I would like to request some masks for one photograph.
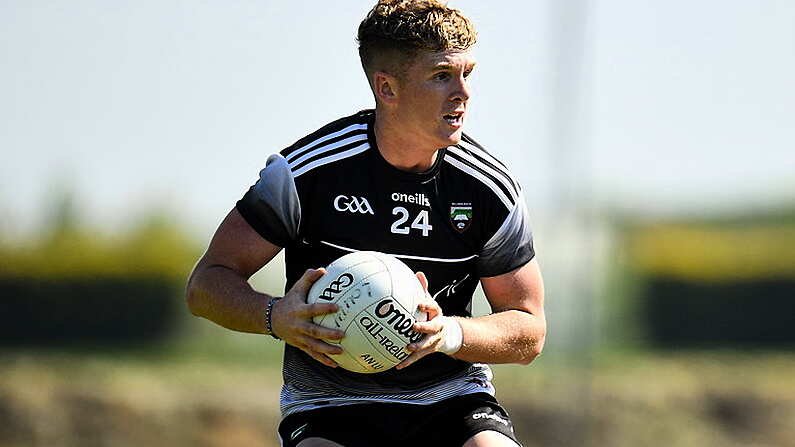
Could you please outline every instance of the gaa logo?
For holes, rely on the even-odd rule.
[[[333,200],[334,207],[337,211],[346,212],[344,211],[355,213],[367,214],[368,213],[374,215],[374,212],[366,198],[362,197],[358,198],[354,196],[339,195]]]
[[[318,297],[319,299],[332,300],[334,299],[334,295],[340,293],[342,289],[350,285],[353,281],[353,276],[349,273],[344,273],[329,284]]]

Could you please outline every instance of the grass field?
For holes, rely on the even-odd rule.
[[[281,346],[264,337],[234,334],[208,326],[200,337],[182,338],[163,346],[114,349],[7,350],[0,353],[0,446],[277,446],[274,429],[278,422],[279,360]],[[590,361],[568,359],[549,351],[530,367],[495,366],[497,393],[514,418],[518,434],[526,446],[721,446],[795,446],[795,355],[788,353],[688,352],[659,355],[636,353],[593,355]]]

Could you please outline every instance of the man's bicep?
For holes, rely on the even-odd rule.
[[[282,248],[266,240],[248,224],[236,208],[233,208],[220,225],[216,231],[205,254],[199,262],[199,266],[223,266],[231,269],[247,278],[254,274],[278,254]]]
[[[544,316],[544,290],[542,276],[536,259],[533,259],[522,266],[510,272],[495,276],[481,278],[481,285],[493,312],[499,312],[513,309],[528,312],[537,316]]]

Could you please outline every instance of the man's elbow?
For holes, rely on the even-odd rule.
[[[520,357],[516,363],[523,365],[528,365],[533,362],[536,358],[542,354],[547,330],[546,321],[543,315],[537,316],[527,312],[528,322],[521,332],[518,353],[520,353]]]
[[[190,312],[195,316],[203,316],[200,310],[201,306],[200,294],[196,282],[196,270],[191,275],[187,283],[186,288],[185,296],[186,304]]]
[[[523,354],[518,363],[524,365],[528,365],[534,361],[537,357],[541,355],[544,347],[546,332],[546,328],[543,327],[540,333],[534,334],[526,338],[524,349],[520,350]]]
[[[196,294],[192,292],[189,286],[186,292],[186,302],[188,309],[192,315],[197,316],[201,316],[198,309],[198,305],[196,297]]]

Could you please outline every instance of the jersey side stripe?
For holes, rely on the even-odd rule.
[[[448,148],[448,151],[469,162],[476,167],[484,171],[484,173],[497,180],[505,187],[504,191],[515,201],[518,194],[513,181],[505,172],[496,170],[494,166],[489,164],[487,161],[477,157],[473,154],[454,146]]]
[[[501,161],[496,158],[492,155],[482,146],[473,139],[466,134],[462,134],[462,141],[473,148],[477,152],[478,152],[493,162],[495,165],[500,166],[507,171],[507,166]]]
[[[406,255],[390,253],[385,253],[397,258],[406,259],[437,262],[447,262],[445,263],[461,262],[469,260],[479,256],[476,254],[462,258],[437,258],[416,256],[410,255]],[[339,245],[324,241],[320,241],[322,244],[336,248],[344,251],[353,252],[361,251],[359,250]]]
[[[518,182],[513,176],[503,163],[495,158],[484,149],[473,142],[467,141],[462,139],[459,145],[462,149],[461,152],[464,152],[477,159],[497,172],[511,185],[516,195],[520,189]]]
[[[325,159],[350,150],[357,148],[363,144],[368,144],[367,142],[355,141],[342,146],[332,148],[328,148],[325,150],[316,152],[315,154],[299,163],[294,164],[290,168],[293,173],[300,170],[306,166],[311,164],[317,161]]]
[[[295,158],[300,156],[306,151],[314,149],[322,143],[334,138],[358,131],[364,130],[366,133],[367,124],[354,124],[332,133],[330,133],[312,141],[297,149],[290,151],[289,152],[286,157],[288,162],[292,162]]]
[[[450,151],[447,152],[446,156],[448,155],[452,158],[476,170],[486,177],[493,181],[495,185],[501,189],[506,196],[510,198],[511,202],[515,202],[516,195],[512,190],[512,185],[505,185],[505,183],[500,181],[499,174],[494,174],[488,170],[479,165],[475,162],[462,156],[460,148],[455,149],[459,149],[458,153]]]
[[[329,144],[305,153],[298,157],[287,161],[291,169],[297,168],[300,164],[308,159],[323,153],[355,142],[367,140],[367,134],[358,134]]]
[[[290,161],[294,161],[308,153],[329,145],[337,143],[343,140],[349,140],[354,137],[358,136],[366,138],[366,130],[354,130],[354,131],[339,135],[329,139],[324,139],[324,141],[311,145],[304,146],[301,150],[292,152],[288,156],[290,157]]]
[[[295,178],[315,168],[335,161],[353,156],[368,150],[371,146],[366,142],[361,145],[348,150],[315,160],[292,172],[294,177]]]
[[[493,191],[506,207],[509,210],[513,208],[513,203],[505,194],[494,182],[479,171],[460,161],[446,154],[444,160],[462,171],[469,174],[479,180],[487,186]]]

